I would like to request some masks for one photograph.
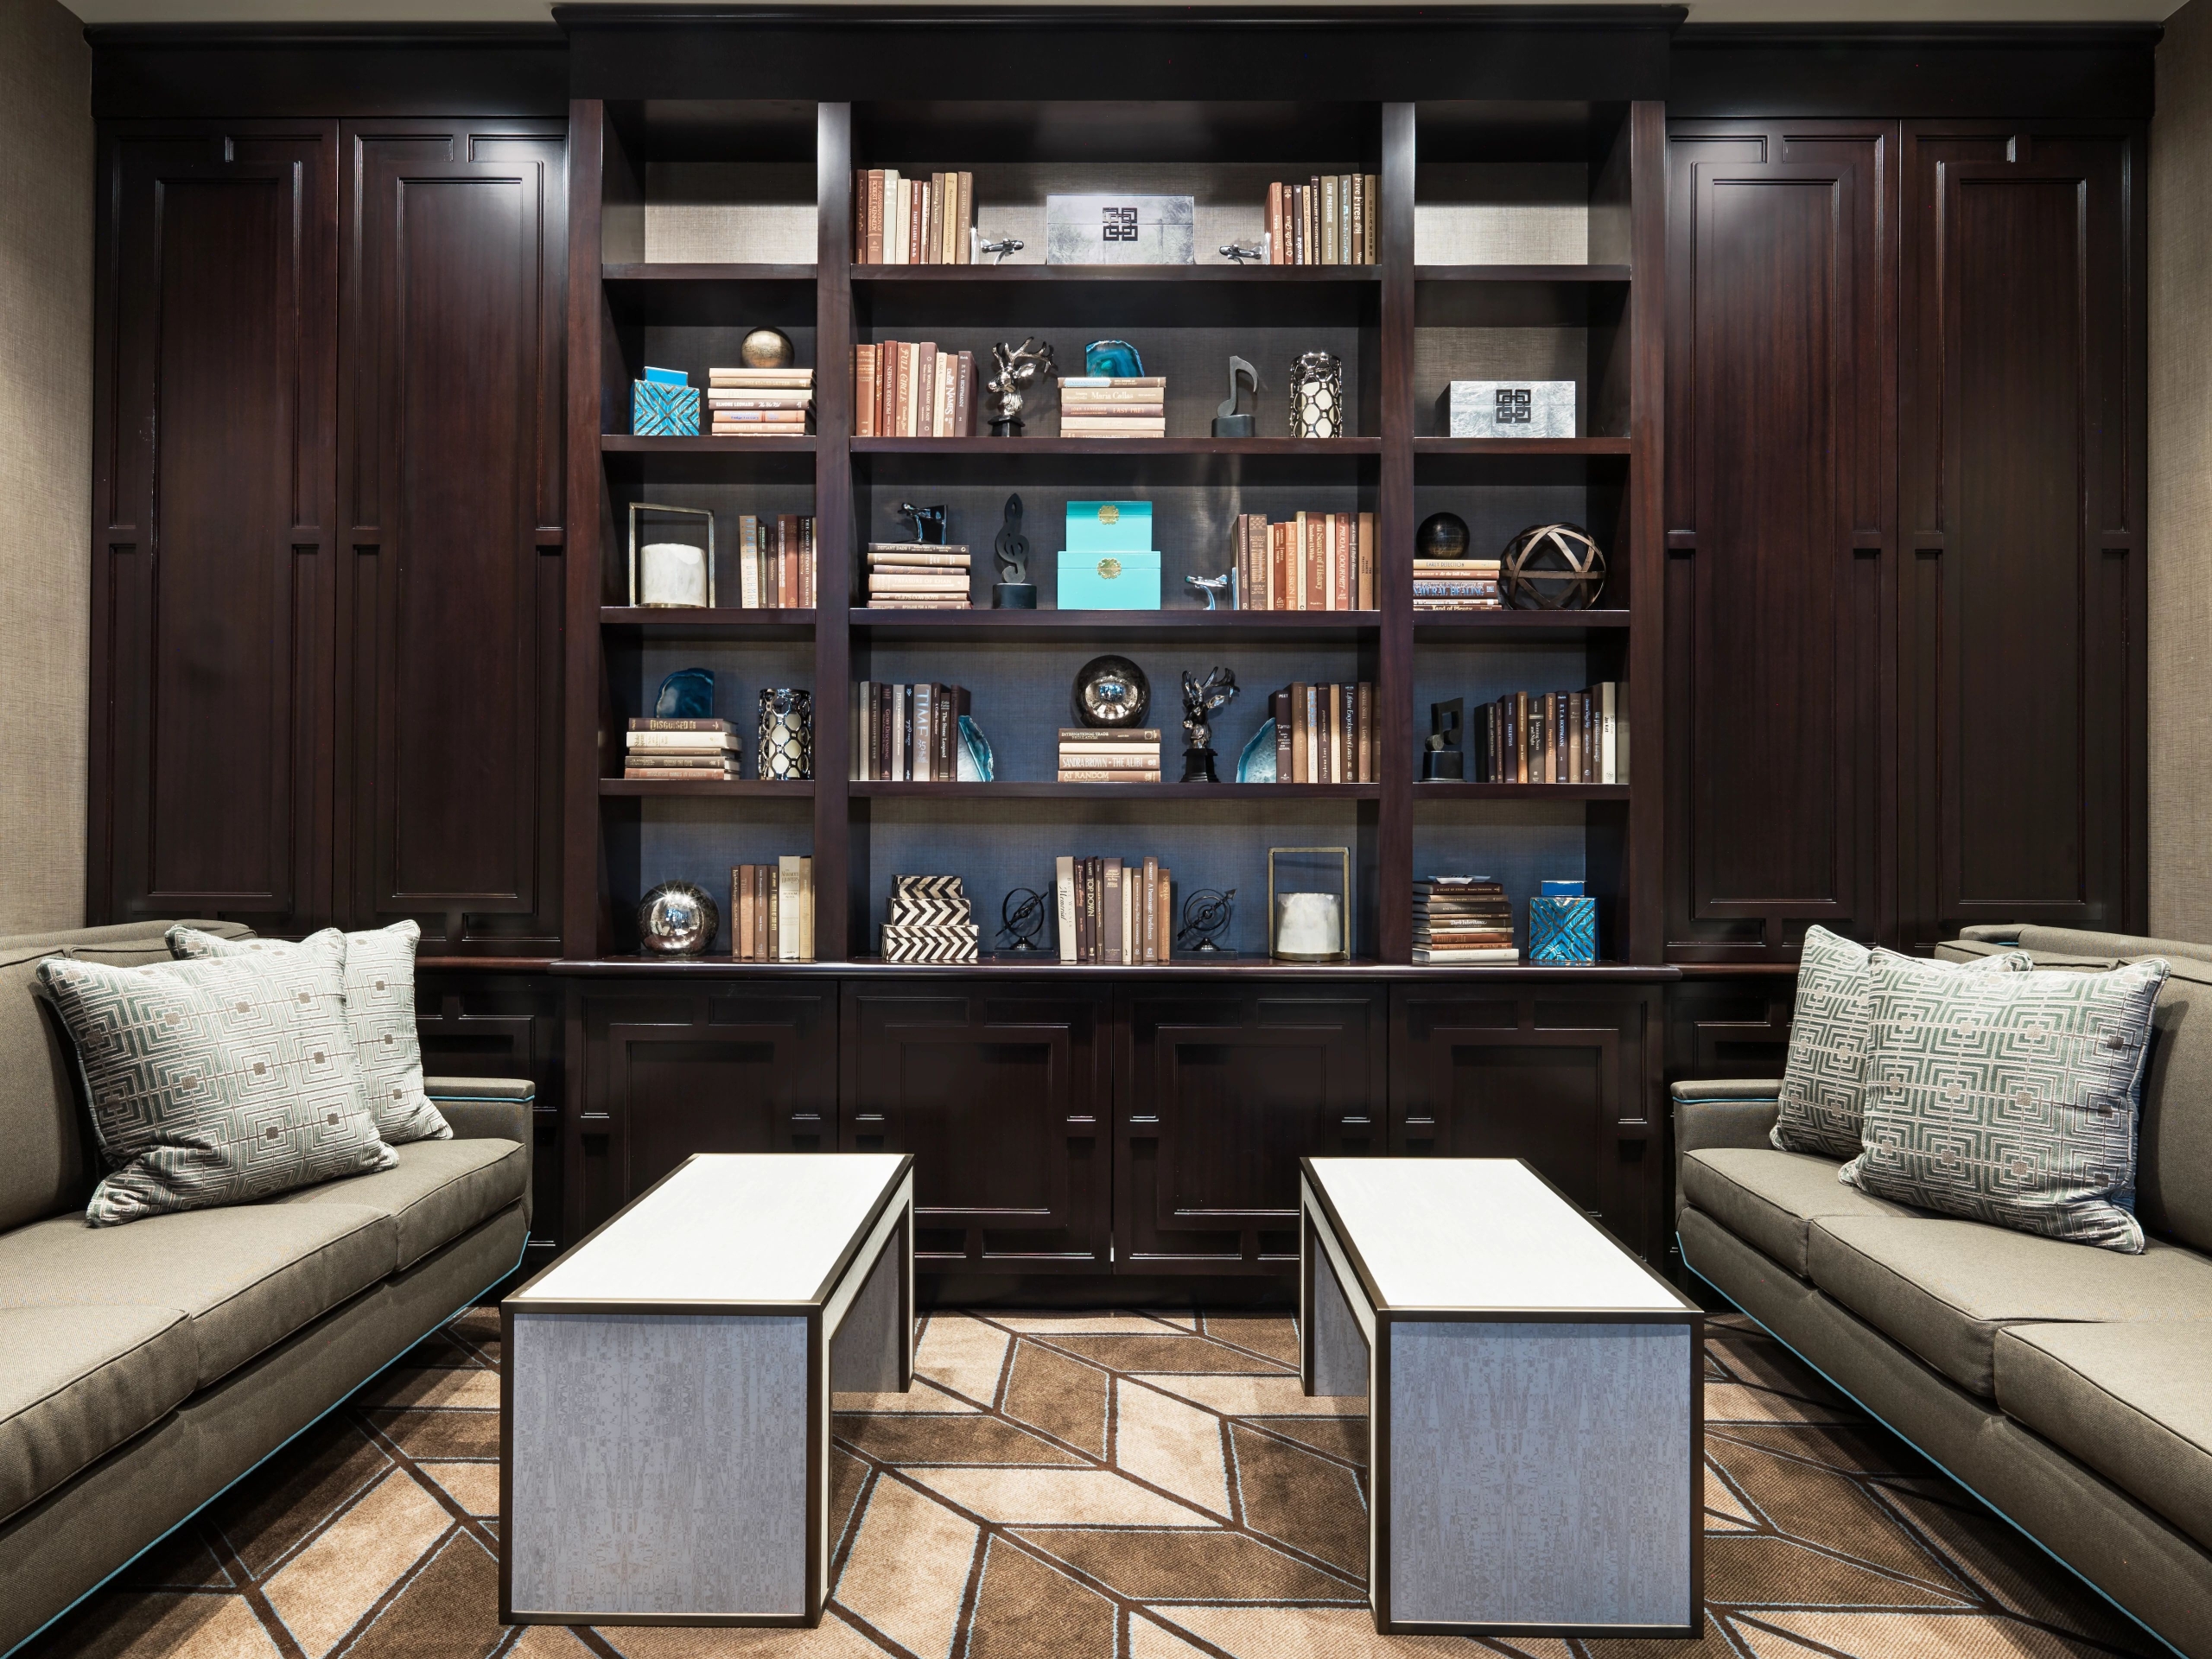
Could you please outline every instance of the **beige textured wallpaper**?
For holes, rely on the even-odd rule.
[[[89,618],[87,514],[90,498],[94,135],[89,105],[91,57],[79,20],[54,0],[0,0],[0,934],[81,923],[83,916]]]
[[[2194,0],[2168,19],[2158,51],[2150,179],[2149,839],[2151,934],[2156,937],[2212,940],[2212,0]]]

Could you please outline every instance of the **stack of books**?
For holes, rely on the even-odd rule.
[[[1160,728],[1113,730],[1082,728],[1061,728],[1058,734],[1058,783],[1157,783],[1162,781]]]
[[[1514,692],[1483,707],[1470,722],[1475,753],[1471,776],[1477,781],[1533,784],[1620,784],[1628,781],[1628,721],[1618,682],[1602,682],[1581,690],[1546,693]]]
[[[1164,377],[1064,377],[1058,381],[1061,401],[1060,434],[1066,437],[1122,438],[1165,437]]]
[[[1297,682],[1271,695],[1268,706],[1275,728],[1277,783],[1372,783],[1379,780],[1375,737],[1375,696],[1371,682],[1349,684],[1312,684]]]
[[[1414,562],[1413,607],[1415,611],[1493,610],[1502,607],[1498,585],[1500,562],[1497,559],[1433,559],[1416,557]]]
[[[1414,883],[1412,960],[1416,963],[1444,963],[1517,962],[1510,908],[1500,883],[1487,877],[1440,876],[1418,880]]]
[[[631,718],[626,737],[624,779],[664,781],[736,781],[741,776],[741,754],[739,736],[729,721],[718,718]]]
[[[795,367],[762,369],[711,367],[706,400],[711,419],[711,436],[805,436],[813,408],[813,369]]]
[[[871,608],[943,609],[970,608],[970,549],[965,544],[871,543],[866,550],[866,607]]]
[[[974,963],[979,956],[979,930],[960,876],[893,876],[892,895],[881,935],[881,954],[886,962],[912,963]]]
[[[1172,873],[1153,856],[1127,861],[1118,857],[1061,857],[1055,860],[1058,959],[1064,963],[1135,964],[1169,962],[1172,956],[1174,912],[1172,901]]]
[[[959,723],[971,706],[968,690],[956,685],[899,684],[861,681],[855,699],[853,738],[855,781],[958,781],[958,758],[963,741]]]
[[[813,608],[817,599],[817,556],[813,515],[783,514],[770,519],[753,514],[740,515],[739,569],[741,606],[746,608]]]
[[[774,865],[744,865],[731,868],[729,912],[732,931],[732,957],[742,961],[812,961],[815,956],[814,924],[815,901],[812,860],[804,855],[781,855]]]
[[[973,435],[974,418],[971,389],[976,377],[973,353],[944,351],[934,342],[881,341],[854,346],[854,432],[855,436],[943,437]]]
[[[1372,264],[1377,263],[1379,180],[1376,175],[1315,175],[1302,186],[1277,183],[1269,185],[1265,209],[1269,264]]]
[[[871,169],[855,175],[855,263],[868,264],[968,264],[976,263],[969,230],[975,217],[974,176],[971,171],[931,173],[926,177],[903,177],[894,169]]]
[[[1376,536],[1374,513],[1300,512],[1291,520],[1271,524],[1264,513],[1240,514],[1232,537],[1237,608],[1285,611],[1367,610],[1376,609]]]

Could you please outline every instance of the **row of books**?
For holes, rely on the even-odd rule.
[[[1060,435],[1067,437],[1137,438],[1165,437],[1165,377],[1062,377],[1058,382],[1061,403]]]
[[[1268,708],[1275,726],[1276,781],[1287,783],[1368,783],[1380,780],[1375,739],[1375,696],[1371,682],[1344,684],[1294,683],[1270,695]]]
[[[1538,784],[1618,784],[1628,782],[1628,718],[1618,682],[1605,681],[1580,690],[1538,693],[1516,692],[1484,706],[1471,723],[1474,752],[1471,775],[1476,781]]]
[[[1238,608],[1288,611],[1365,610],[1376,608],[1376,538],[1373,512],[1297,512],[1290,521],[1270,522],[1263,512],[1238,515],[1233,541]]]
[[[1373,175],[1313,175],[1303,185],[1270,183],[1265,208],[1269,264],[1287,265],[1371,264],[1377,263],[1379,178]]]
[[[958,721],[969,709],[969,692],[963,687],[933,684],[901,684],[862,681],[854,702],[852,735],[855,781],[956,781],[962,739]]]
[[[772,518],[742,513],[739,519],[740,604],[746,608],[814,608],[817,600],[817,556],[815,543],[815,519],[812,515],[783,514]]]
[[[943,350],[934,342],[881,341],[855,346],[853,383],[855,436],[939,437],[974,435],[974,353]]]
[[[854,257],[856,263],[872,264],[969,264],[976,263],[969,228],[976,221],[973,172],[936,172],[925,176],[904,177],[894,169],[868,169],[855,174]]]
[[[705,400],[710,421],[709,436],[804,436],[813,410],[813,368],[793,367],[758,369],[710,367]]]
[[[1154,856],[1126,861],[1118,857],[1077,857],[1065,855],[1056,858],[1056,901],[1058,959],[1064,963],[1131,964],[1165,963],[1171,957],[1173,936],[1172,873]]]
[[[1412,927],[1412,959],[1415,963],[1497,962],[1517,962],[1510,907],[1500,882],[1483,876],[1440,876],[1416,880],[1413,885]]]
[[[663,781],[734,781],[741,778],[741,752],[740,737],[730,722],[720,718],[631,718],[625,736],[624,779]]]
[[[729,916],[733,958],[742,961],[812,961],[815,957],[815,894],[812,858],[805,855],[780,855],[775,864],[741,865],[730,869]]]
[[[1162,782],[1160,728],[1106,729],[1062,727],[1058,734],[1057,782],[1064,783],[1133,784]]]
[[[866,604],[868,608],[906,609],[970,608],[970,549],[963,544],[871,543],[866,551]]]
[[[1454,611],[1500,609],[1499,585],[1500,560],[1493,559],[1427,559],[1418,557],[1414,560],[1413,607],[1415,611]]]

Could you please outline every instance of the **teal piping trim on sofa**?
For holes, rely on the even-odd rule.
[[[2004,1522],[2059,1566],[2177,1659],[2190,1659],[2184,1653],[2057,1554],[2035,1535],[1992,1502],[1911,1437],[1872,1409],[1849,1389],[1748,1312],[1735,1304],[1724,1290],[1696,1268],[1689,1258],[1678,1230],[1675,1248],[1684,1266],[1731,1306],[1739,1312],[1857,1407],[1943,1472],[1999,1520]]]
[[[59,1611],[0,1657],[5,1659],[24,1649],[97,1594],[150,1551],[157,1548],[317,1426],[358,1392],[393,1367],[419,1343],[467,1311],[486,1291],[510,1277],[523,1263],[530,1248],[528,1229],[514,1264],[493,1277],[452,1312],[429,1325],[383,1365],[239,1474],[200,1504]]]

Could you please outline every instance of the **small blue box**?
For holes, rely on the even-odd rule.
[[[632,410],[632,435],[643,436],[699,436],[700,391],[688,385],[671,385],[641,380],[633,382]]]
[[[1544,880],[1540,881],[1540,894],[1548,897],[1579,897],[1583,895],[1585,885],[1582,880]]]
[[[1597,959],[1597,899],[1591,896],[1538,895],[1529,899],[1529,959],[1535,963],[1559,965],[1594,963]]]
[[[686,386],[690,385],[687,372],[646,365],[644,372],[645,380],[654,385],[673,386]]]
[[[1161,557],[1158,550],[1109,552],[1062,550],[1058,554],[1058,608],[1061,610],[1158,610],[1161,608]]]
[[[1149,501],[1071,501],[1067,505],[1065,548],[1071,554],[1143,554],[1153,550],[1153,509]]]

